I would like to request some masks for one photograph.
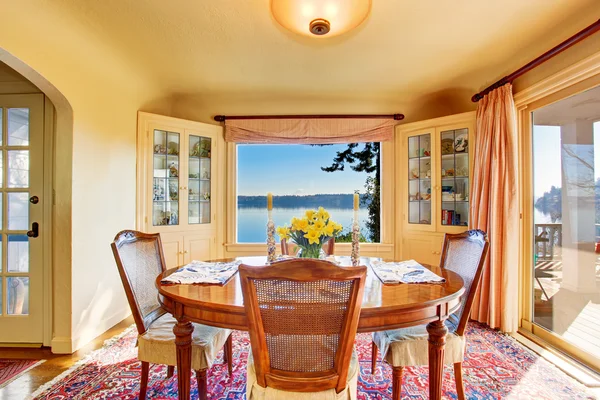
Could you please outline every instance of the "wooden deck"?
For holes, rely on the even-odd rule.
[[[561,261],[538,261],[535,268],[534,281],[534,322],[539,325],[556,333],[569,342],[600,359],[600,290],[594,294],[576,293],[560,288],[563,274]],[[596,281],[600,283],[600,264],[596,264]]]

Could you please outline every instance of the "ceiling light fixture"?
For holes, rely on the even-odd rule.
[[[279,24],[293,32],[304,35],[326,37],[336,36],[347,32],[359,26],[367,17],[371,8],[371,0],[271,0],[271,10],[275,19]]]

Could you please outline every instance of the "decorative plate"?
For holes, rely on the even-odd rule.
[[[454,140],[450,138],[446,138],[441,140],[441,153],[442,155],[453,154],[454,152]]]
[[[454,148],[455,152],[463,152],[467,151],[468,145],[468,135],[465,133],[463,133],[456,136],[454,143]]]

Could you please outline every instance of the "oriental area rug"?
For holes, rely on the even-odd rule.
[[[0,358],[0,388],[4,387],[17,378],[31,369],[44,362],[44,360],[16,359],[4,359]]]
[[[472,399],[594,399],[586,387],[568,376],[553,365],[520,344],[513,338],[476,323],[470,323],[467,332],[467,354],[463,366],[466,397]],[[130,327],[121,335],[108,341],[103,348],[97,351],[34,393],[34,399],[60,400],[65,399],[137,399],[139,390],[140,363],[136,358],[137,351],[135,346],[137,333]],[[221,353],[208,374],[209,399],[245,399],[246,360],[250,349],[247,333],[234,332],[234,365],[233,376],[229,377]],[[370,373],[371,335],[359,334],[355,343],[360,362],[360,374],[358,386],[358,399],[391,399],[392,391],[390,366],[379,361],[375,374]],[[166,380],[167,366],[155,365],[151,367],[147,399],[177,399],[177,383],[176,376]],[[402,399],[428,399],[428,367],[413,367],[405,369],[402,388]],[[444,376],[443,397],[447,399],[457,399],[452,367],[447,365]],[[197,385],[192,377],[192,398],[197,398]]]

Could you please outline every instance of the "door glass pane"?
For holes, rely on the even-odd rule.
[[[14,315],[25,315],[29,314],[29,277],[7,277],[7,314]]]
[[[27,235],[8,235],[8,248],[7,252],[8,260],[8,272],[29,272],[29,243]]]
[[[408,138],[408,172],[409,176],[408,183],[408,194],[409,198],[408,217],[408,222],[412,224],[431,224],[431,134],[422,134],[424,135],[413,136]]]
[[[12,151],[8,151],[8,187],[13,188],[27,188],[29,185],[29,150],[24,150]]]
[[[4,112],[3,108],[0,108],[0,145],[2,145],[3,137],[4,136],[3,133],[4,126],[3,121]],[[0,298],[1,300],[1,296]]]
[[[600,128],[600,107],[600,86],[533,111],[533,189],[534,195],[533,212],[534,258],[532,262],[533,322],[600,360]]]
[[[159,130],[154,130],[153,151],[153,226],[168,225],[178,225],[179,211],[179,194],[180,190],[179,179],[179,169],[180,165],[179,161],[180,143],[178,133]]]
[[[8,108],[8,146],[25,146],[29,145],[29,108]]]
[[[440,174],[441,178],[441,194],[442,208],[440,216],[442,225],[451,225],[468,226],[469,199],[468,195],[469,185],[469,162],[468,129],[460,129],[441,132],[440,140],[441,166]]]
[[[190,135],[189,139],[188,190],[188,224],[197,224],[210,223],[211,174],[211,138]]]
[[[8,230],[28,230],[29,226],[29,193],[8,193]]]

